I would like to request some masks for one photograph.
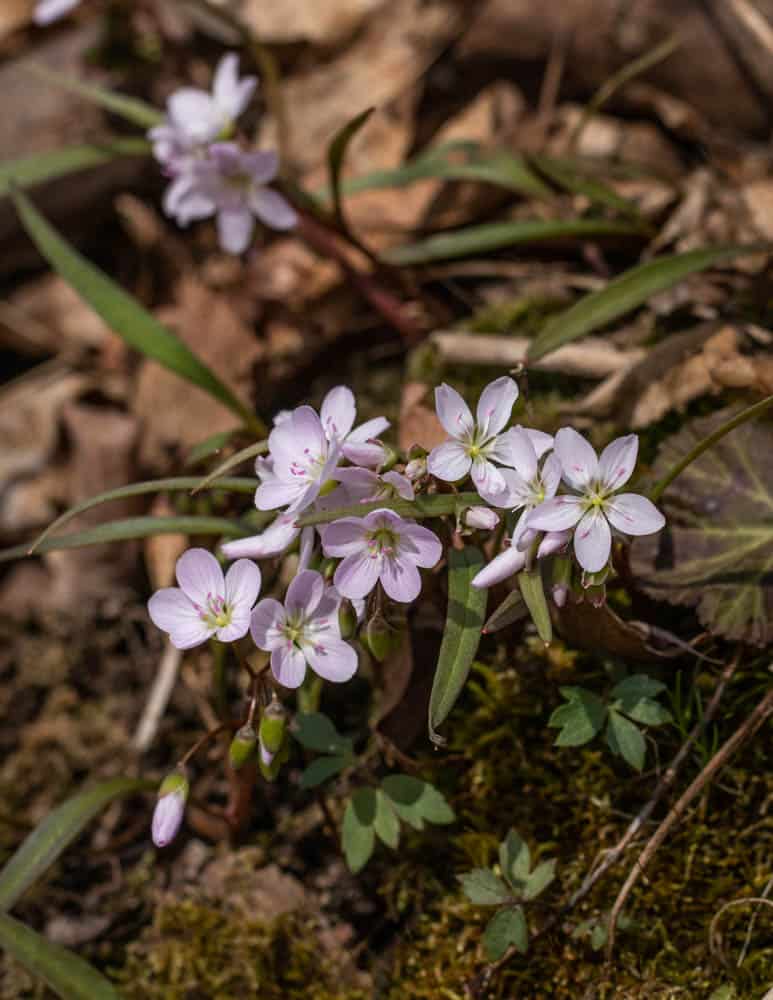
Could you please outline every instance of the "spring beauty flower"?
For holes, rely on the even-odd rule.
[[[648,498],[632,493],[617,493],[633,474],[638,452],[638,436],[633,434],[616,439],[607,446],[599,458],[591,445],[573,429],[569,427],[560,429],[555,438],[555,452],[561,463],[563,480],[576,493],[556,496],[539,505],[529,515],[530,528],[546,531],[565,531],[574,527],[574,553],[581,567],[589,573],[599,572],[606,565],[610,557],[612,528],[624,536],[647,535],[661,530],[666,520]]]
[[[308,666],[320,676],[329,681],[342,682],[349,680],[357,670],[357,655],[353,647],[341,638],[339,623],[340,596],[333,587],[326,587],[322,575],[312,570],[304,570],[294,578],[288,589],[284,605],[272,598],[261,599],[252,614],[250,631],[255,644],[261,649],[271,652],[271,669],[277,681],[285,687],[296,688],[303,682]]]
[[[326,528],[323,537],[323,550],[326,556],[343,558],[334,575],[334,585],[342,596],[352,599],[365,597],[380,581],[387,595],[396,601],[406,603],[413,601],[419,594],[421,587],[419,568],[431,568],[441,559],[442,545],[433,532],[386,509],[378,509],[361,518],[351,517],[336,520]]]
[[[540,469],[538,448],[542,453],[553,445],[549,434],[535,439],[534,434],[519,426],[507,432],[508,461],[512,467],[500,469],[506,487],[496,498],[496,506],[524,512],[517,546],[524,550],[532,544],[537,532],[527,526],[528,512],[547,499],[555,495],[560,484],[562,471],[561,464],[555,454],[549,454]]]
[[[149,616],[156,626],[168,633],[172,644],[180,650],[197,646],[213,636],[223,642],[230,642],[244,636],[249,629],[250,615],[259,593],[261,584],[261,574],[257,565],[244,558],[232,564],[225,576],[216,558],[204,548],[193,548],[185,552],[176,563],[176,576],[179,587],[162,589],[153,594],[148,603]]]
[[[177,834],[181,825],[189,792],[189,782],[184,769],[178,768],[166,776],[159,789],[158,797],[152,818],[151,831],[153,841],[156,847],[164,847],[173,841]]]
[[[456,390],[444,383],[435,390],[436,409],[439,420],[451,439],[433,449],[427,459],[428,471],[437,478],[450,482],[461,480],[469,473],[480,495],[490,502],[505,489],[506,485],[499,469],[493,464],[494,460],[502,464],[507,463],[507,454],[501,447],[503,441],[500,435],[510,419],[512,408],[518,397],[518,387],[512,378],[505,376],[489,384],[482,392],[478,402],[475,419],[463,398]]]
[[[320,412],[321,421],[329,442],[339,444],[343,456],[354,465],[370,467],[377,467],[384,461],[385,453],[383,447],[375,439],[391,425],[384,416],[373,418],[354,428],[356,416],[356,404],[353,392],[347,386],[337,386],[329,391],[324,398]]]
[[[41,26],[47,25],[59,19],[64,16],[80,4],[80,0],[41,0],[35,6],[33,13],[33,20],[36,25]]]

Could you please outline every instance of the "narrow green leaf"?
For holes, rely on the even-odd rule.
[[[549,609],[545,595],[540,562],[538,560],[532,570],[522,570],[517,577],[521,594],[527,607],[541,639],[547,644],[552,641],[552,624]]]
[[[342,847],[349,869],[354,873],[359,872],[365,865],[372,854],[375,844],[374,822],[376,813],[376,796],[373,788],[363,788],[356,791],[347,805],[342,824]]]
[[[528,949],[528,929],[523,909],[519,906],[504,908],[498,911],[489,922],[484,932],[483,945],[488,959],[495,962],[502,958],[511,946],[521,953],[525,953]]]
[[[477,905],[499,905],[507,901],[510,897],[509,889],[502,880],[491,870],[487,868],[477,868],[458,877],[464,893],[471,902]]]
[[[227,472],[251,458],[265,453],[268,449],[268,440],[262,440],[240,450],[222,462],[208,475],[198,481],[192,490],[194,494],[209,487]]]
[[[323,757],[316,759],[302,772],[300,780],[300,787],[305,790],[316,787],[340,773],[347,765],[350,758],[341,755]]]
[[[442,794],[433,786],[427,782],[409,775],[390,775],[383,779],[381,787],[385,795],[389,798],[396,813],[402,820],[418,830],[423,830],[425,820],[434,824],[443,825],[454,822],[455,815]]]
[[[80,514],[99,505],[113,501],[146,494],[173,491],[187,491],[198,485],[200,481],[198,477],[176,477],[172,478],[140,482],[100,493],[72,507],[49,525],[29,548],[28,554],[34,554],[42,542],[55,531],[63,526]],[[229,492],[251,494],[256,490],[257,480],[249,478],[224,478],[217,483],[217,488]]]
[[[582,166],[577,161],[540,156],[530,156],[529,161],[541,173],[558,186],[571,193],[583,195],[595,204],[609,207],[626,216],[636,219],[640,217],[637,207],[631,202],[617,194],[614,190],[583,171]]]
[[[329,146],[327,156],[328,169],[333,200],[333,208],[336,218],[341,226],[345,228],[342,199],[341,182],[341,173],[349,143],[367,121],[375,109],[371,106],[356,116],[343,126],[335,136]]]
[[[238,427],[234,429],[216,433],[193,446],[184,458],[184,467],[192,467],[203,461],[220,453],[239,432]]]
[[[307,749],[332,754],[344,754],[351,752],[352,744],[350,739],[341,735],[337,730],[333,723],[324,713],[318,713],[297,714],[292,732],[298,742]]]
[[[642,770],[644,764],[646,752],[646,742],[640,730],[636,725],[614,710],[610,709],[606,734],[607,742],[613,753],[620,755],[633,767],[638,771]]]
[[[19,187],[31,186],[124,157],[143,157],[150,153],[150,144],[144,139],[132,139],[110,138],[99,144],[72,146],[6,161],[0,162],[0,196],[7,195],[12,185]]]
[[[542,893],[547,886],[555,879],[556,859],[551,859],[544,862],[540,863],[528,877],[524,892],[524,899],[528,901],[532,900]]]
[[[598,237],[606,235],[622,235],[635,234],[641,231],[639,225],[629,222],[601,219],[579,219],[575,220],[537,220],[491,223],[461,228],[451,232],[435,235],[416,243],[392,249],[385,254],[385,259],[396,265],[412,265],[452,259],[499,250],[512,246],[557,239]]]
[[[33,975],[41,979],[63,1000],[120,1000],[119,994],[109,981],[73,952],[51,942],[22,923],[5,914],[0,914],[0,946],[6,950]]]
[[[231,519],[202,516],[180,516],[158,517],[145,516],[114,521],[86,530],[46,539],[36,545],[35,555],[52,551],[79,548],[113,542],[130,540],[165,534],[212,535],[239,538],[249,534],[244,525]],[[30,543],[0,550],[0,563],[22,558],[30,554]]]
[[[155,788],[155,784],[144,780],[118,778],[106,781],[78,793],[50,812],[28,836],[7,862],[0,873],[0,910],[4,911],[12,908],[23,894],[50,866],[93,818],[114,799],[139,791]]]
[[[376,793],[376,811],[373,824],[376,835],[389,847],[395,850],[398,846],[400,833],[400,826],[398,817],[390,801],[380,788]]]
[[[482,634],[490,634],[505,628],[527,616],[528,609],[519,590],[512,590],[486,621],[482,630]]]
[[[527,844],[522,839],[515,830],[511,829],[499,848],[499,861],[504,876],[510,884],[520,887],[528,878],[531,864],[530,851]]]
[[[588,294],[568,309],[550,319],[532,343],[528,353],[528,362],[533,363],[558,348],[601,327],[643,304],[654,295],[671,287],[693,274],[742,254],[765,252],[765,245],[742,246],[722,245],[662,257],[637,266],[625,272],[599,291]]]
[[[98,105],[130,122],[143,128],[150,128],[164,121],[164,115],[159,110],[143,101],[120,94],[94,84],[86,83],[37,64],[25,65],[26,71],[45,82],[69,91],[90,102]]]
[[[462,550],[451,550],[448,556],[449,576],[447,617],[433,682],[429,705],[428,724],[430,738],[435,744],[445,742],[436,730],[447,718],[464,686],[480,641],[487,600],[487,590],[472,588],[471,581],[486,563],[482,551],[472,546],[467,546]]]
[[[447,494],[417,497],[414,501],[400,500],[383,500],[331,510],[316,512],[298,519],[301,527],[326,523],[330,523],[343,517],[363,517],[374,510],[385,508],[392,510],[404,517],[422,519],[452,514],[459,515],[469,507],[481,504],[483,499],[474,491],[457,494]]]
[[[51,265],[95,311],[103,320],[131,346],[203,390],[234,412],[260,437],[264,429],[254,415],[188,347],[161,324],[134,299],[71,246],[40,214],[23,192],[14,190],[12,197],[23,225],[41,253]]]
[[[578,687],[561,687],[561,692],[568,702],[555,710],[548,721],[549,728],[561,728],[555,742],[556,746],[580,746],[592,740],[603,726],[607,712],[606,706],[600,698],[588,690]]]

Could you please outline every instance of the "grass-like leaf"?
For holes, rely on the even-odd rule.
[[[264,453],[268,450],[268,443],[266,439],[241,449],[222,462],[211,472],[206,476],[198,480],[192,490],[194,494],[210,487],[221,479],[227,472],[246,461]]]
[[[111,279],[85,258],[57,232],[37,210],[23,192],[15,190],[12,195],[22,223],[38,249],[51,265],[95,311],[103,320],[131,346],[147,357],[153,359],[204,391],[234,412],[259,438],[264,436],[264,428],[251,411],[179,338],[175,336]]]
[[[746,246],[720,245],[713,247],[662,257],[637,266],[625,272],[599,291],[588,294],[568,309],[551,318],[532,343],[527,356],[531,364],[564,345],[597,329],[642,305],[654,295],[671,287],[693,274],[745,253],[760,253],[766,246]]]
[[[236,538],[246,536],[251,530],[235,520],[217,517],[184,515],[182,516],[156,517],[148,516],[123,519],[99,525],[93,528],[60,536],[50,537],[36,544],[36,555],[52,551],[79,548],[113,542],[132,540],[163,534],[211,535]],[[0,564],[30,555],[30,543],[0,550]]]
[[[528,570],[522,570],[517,577],[521,594],[531,616],[540,637],[546,643],[550,643],[552,639],[552,625],[550,613],[545,594],[541,567],[538,561],[533,568]]]
[[[370,107],[356,116],[344,125],[334,137],[329,146],[327,154],[327,162],[333,201],[333,210],[339,224],[345,228],[341,184],[341,173],[349,144],[354,137],[367,121],[376,108]]]
[[[608,235],[627,235],[641,232],[640,225],[631,222],[601,219],[578,219],[574,220],[543,220],[490,223],[466,227],[451,232],[435,235],[416,243],[391,250],[384,256],[390,263],[398,265],[412,265],[459,258],[502,249],[512,246],[559,239],[596,237]]]
[[[611,208],[621,214],[634,219],[639,219],[640,215],[636,205],[617,194],[614,190],[596,179],[579,163],[573,160],[559,159],[535,155],[529,158],[529,162],[541,173],[558,186],[571,193],[585,196],[593,203]]]
[[[467,492],[456,494],[445,494],[429,496],[420,496],[412,501],[393,499],[383,500],[313,513],[299,518],[300,526],[305,526],[329,523],[343,517],[363,517],[374,510],[387,508],[404,517],[422,519],[446,515],[460,515],[465,509],[483,503],[479,495],[473,492]]]
[[[150,151],[150,145],[146,140],[129,138],[110,138],[101,143],[68,147],[0,162],[0,196],[8,195],[11,186],[24,187],[31,186],[124,157],[146,157]]]
[[[5,914],[0,914],[0,945],[32,974],[42,980],[63,1000],[120,1000],[120,995],[110,982],[79,956],[60,945],[54,944],[22,923]]]
[[[129,97],[94,84],[86,83],[37,64],[32,64],[25,67],[27,71],[44,82],[68,91],[119,116],[125,120],[142,128],[147,129],[159,124],[164,120],[164,114],[151,105],[136,98]]]
[[[155,784],[141,779],[117,778],[103,782],[79,792],[49,813],[28,836],[8,861],[0,873],[0,912],[11,909],[27,889],[34,884],[94,817],[114,799],[139,791],[155,788]]]
[[[447,718],[464,686],[480,641],[487,601],[487,591],[472,587],[471,581],[486,563],[482,552],[472,545],[460,550],[451,550],[448,557],[449,575],[447,616],[429,703],[428,723],[430,739],[437,744],[445,742],[436,730]]]

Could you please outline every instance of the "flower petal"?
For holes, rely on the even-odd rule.
[[[325,432],[329,440],[341,440],[347,436],[352,429],[356,415],[356,405],[354,395],[347,386],[337,386],[330,390],[326,395],[321,406],[320,417]]]
[[[381,566],[381,560],[366,551],[346,556],[336,569],[334,577],[334,584],[338,592],[343,596],[352,599],[365,597],[375,586],[378,580]]]
[[[498,498],[507,488],[507,484],[500,470],[495,467],[492,463],[485,459],[478,457],[472,462],[471,476],[474,484],[481,497],[489,502],[496,504]]]
[[[642,496],[628,493],[614,496],[605,504],[604,511],[612,526],[619,531],[627,535],[637,536],[650,534],[661,530],[665,524],[665,518],[650,500]]]
[[[472,463],[465,447],[457,440],[450,440],[434,448],[430,453],[427,459],[427,467],[429,472],[436,477],[448,482],[454,482],[463,478],[469,473]]]
[[[616,490],[623,486],[630,478],[635,468],[638,452],[638,436],[633,434],[615,439],[602,452],[599,461],[599,473],[603,487],[608,491]]]
[[[255,185],[262,185],[274,179],[279,169],[279,157],[276,151],[256,151],[241,154],[240,163]]]
[[[355,465],[373,468],[383,465],[386,459],[386,453],[384,447],[376,442],[352,442],[350,434],[350,439],[344,442],[342,448],[342,455]]]
[[[526,553],[519,550],[514,546],[510,546],[498,555],[472,579],[472,586],[481,589],[490,587],[510,577],[524,568],[526,561]]]
[[[272,650],[271,657],[271,666],[272,672],[277,681],[285,687],[292,689],[298,688],[303,682],[306,671],[306,659],[302,652],[291,643],[286,640],[281,646]]]
[[[217,629],[215,633],[217,639],[222,642],[233,642],[245,636],[249,630],[251,617],[249,609],[245,607],[241,607],[236,613],[232,614],[231,622],[226,626]]]
[[[496,438],[493,451],[490,452],[491,457],[503,464],[514,468],[524,480],[531,481],[537,473],[538,458],[530,436],[523,427],[519,426],[510,429]]]
[[[248,248],[254,229],[254,220],[250,210],[245,207],[231,210],[219,210],[217,217],[217,223],[218,237],[221,248],[227,253],[237,255],[242,253]]]
[[[496,507],[516,510],[533,503],[534,493],[533,489],[519,474],[515,469],[505,467],[498,470],[505,483],[505,488],[502,493],[488,500]]]
[[[377,417],[365,422],[352,430],[348,435],[348,442],[354,442],[363,443],[377,437],[390,427],[390,422],[386,417]]]
[[[598,475],[598,462],[596,454],[591,445],[578,433],[572,428],[566,427],[560,429],[555,437],[554,448],[562,466],[564,480],[573,488],[583,492]]]
[[[323,549],[326,556],[335,557],[345,557],[363,552],[366,547],[366,526],[362,518],[347,517],[335,521],[325,528],[323,543]]]
[[[253,640],[259,648],[267,651],[277,648],[285,639],[280,629],[286,619],[286,615],[284,607],[280,602],[272,598],[265,598],[257,604],[252,613],[250,621],[250,632]]]
[[[455,438],[461,438],[467,436],[473,431],[474,425],[472,414],[467,404],[458,392],[450,386],[444,383],[435,389],[436,412],[442,425],[449,435]]]
[[[571,539],[572,534],[571,530],[556,532],[549,532],[545,534],[537,550],[537,558],[544,558],[554,554],[564,548]]]
[[[278,230],[290,230],[298,223],[298,217],[294,209],[284,197],[278,192],[265,187],[258,187],[251,192],[249,199],[250,207],[259,220],[267,227]]]
[[[382,563],[380,578],[384,590],[389,597],[398,602],[407,603],[414,601],[419,595],[421,588],[421,578],[417,567],[409,558],[385,558]]]
[[[214,140],[224,125],[222,113],[210,94],[197,88],[180,88],[171,95],[167,103],[168,115],[171,123],[195,143],[204,143]]]
[[[325,589],[325,584],[321,574],[312,570],[304,570],[294,577],[288,588],[285,600],[285,607],[291,616],[301,615],[305,617],[312,615],[319,604]]]
[[[611,533],[609,524],[603,514],[595,509],[585,514],[576,527],[574,535],[574,551],[580,566],[590,573],[595,573],[602,569],[608,562],[611,550]]]
[[[261,571],[255,563],[248,559],[240,559],[228,569],[225,578],[225,594],[226,602],[232,612],[237,612],[245,611],[249,614],[255,603],[260,592],[261,582]]]
[[[507,425],[519,393],[518,386],[510,376],[503,376],[485,387],[479,399],[476,412],[477,422],[481,435],[485,439],[497,434]]]
[[[543,487],[545,499],[550,499],[554,497],[560,484],[562,473],[562,468],[559,458],[554,454],[550,454],[546,459],[540,474],[540,479]]]
[[[164,588],[153,594],[148,602],[148,610],[150,618],[157,627],[168,633],[173,645],[181,649],[191,648],[207,640],[214,630],[204,623],[188,597],[178,588]]]
[[[561,495],[545,501],[534,508],[529,514],[529,524],[531,528],[543,531],[557,531],[569,529],[577,523],[583,515],[582,498],[566,495]]]
[[[358,658],[355,649],[348,643],[331,633],[327,635],[323,634],[319,641],[304,647],[304,654],[311,668],[320,676],[326,680],[333,682],[340,683],[348,681],[356,672],[358,664]]]
[[[267,558],[281,554],[295,539],[298,535],[300,530],[294,516],[282,514],[275,519],[261,534],[220,544],[220,550],[228,559],[232,559],[245,557],[254,559]]]
[[[221,59],[216,69],[213,80],[212,90],[215,101],[227,119],[234,120],[239,116],[246,107],[257,85],[257,78],[249,77],[240,80],[238,74],[239,59],[237,53],[227,53]]]
[[[383,474],[381,478],[383,481],[393,488],[397,495],[403,499],[411,501],[415,499],[415,492],[411,481],[405,476],[394,470],[390,470]]]
[[[176,566],[176,575],[179,586],[194,605],[206,605],[209,597],[225,597],[225,583],[222,570],[216,558],[208,550],[201,548],[193,548],[186,551],[178,560]]]
[[[442,556],[442,544],[434,532],[424,526],[411,522],[404,522],[400,527],[400,533],[399,556],[405,554],[418,566],[425,568],[431,568],[435,566]]]
[[[314,526],[307,526],[302,529],[299,549],[298,572],[308,569],[314,550],[314,546],[316,535]]]
[[[257,488],[255,498],[256,507],[260,510],[265,511],[271,510],[294,503],[305,490],[306,484],[302,481],[295,482],[285,481],[277,478],[263,483]]]
[[[537,429],[529,428],[525,428],[525,432],[529,437],[538,459],[542,457],[545,453],[553,448],[554,444],[554,440],[553,436]]]

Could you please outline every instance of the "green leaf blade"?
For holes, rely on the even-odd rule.
[[[517,578],[521,594],[531,616],[540,637],[544,643],[549,644],[553,637],[551,616],[545,593],[540,561],[537,561],[532,569],[523,570],[518,574]]]
[[[504,841],[500,844],[499,855],[500,866],[504,876],[511,885],[518,887],[527,881],[531,864],[531,859],[529,847],[516,831],[511,828]]]
[[[550,859],[539,864],[530,874],[527,879],[524,894],[524,899],[528,901],[532,900],[542,893],[551,883],[555,878],[556,859]]]
[[[464,686],[479,645],[485,617],[487,591],[472,586],[472,580],[486,563],[482,551],[472,546],[467,546],[462,550],[451,550],[448,555],[449,577],[447,618],[430,696],[428,725],[430,738],[435,744],[443,741],[436,731],[449,715]]]
[[[500,961],[511,946],[519,952],[525,954],[528,949],[528,929],[525,916],[522,908],[518,906],[513,908],[504,908],[494,915],[487,925],[483,938],[483,945],[488,959],[493,962]]]
[[[632,722],[614,710],[610,709],[608,718],[607,737],[607,742],[613,753],[620,756],[640,773],[643,768],[646,754],[646,743],[644,737],[638,727]]]
[[[6,196],[13,186],[22,187],[32,186],[125,157],[146,157],[150,151],[150,145],[146,140],[113,138],[98,144],[73,146],[25,157],[0,162],[0,196]]]
[[[341,226],[345,225],[344,219],[341,184],[341,175],[346,155],[350,142],[365,124],[376,108],[369,107],[345,124],[334,137],[329,146],[327,156],[327,160],[330,183],[333,199],[333,208],[336,218]]]
[[[389,847],[395,850],[398,846],[400,834],[399,819],[390,801],[380,788],[376,793],[376,811],[373,824],[375,832],[379,839]]]
[[[159,110],[143,101],[117,93],[103,87],[76,79],[37,64],[30,64],[25,67],[27,71],[44,82],[68,91],[117,115],[131,123],[145,129],[161,124],[165,117]]]
[[[423,830],[425,820],[433,824],[444,825],[454,822],[455,816],[453,811],[442,794],[431,784],[415,777],[407,775],[390,775],[383,779],[381,787],[399,818],[418,830]]]
[[[301,789],[308,790],[319,786],[329,779],[338,775],[348,764],[349,758],[342,755],[336,755],[318,758],[308,765],[302,773],[299,782]]]
[[[337,730],[332,721],[323,713],[300,713],[296,718],[293,730],[293,734],[298,742],[307,749],[334,755],[345,755],[352,752],[352,744],[350,739],[341,735]]]
[[[376,796],[373,788],[363,788],[356,791],[347,805],[342,824],[342,846],[349,870],[355,874],[363,868],[372,855],[375,845],[374,823],[376,812]]]
[[[548,722],[548,727],[562,729],[555,741],[555,746],[570,747],[583,745],[595,737],[603,726],[608,711],[603,701],[591,692],[579,687],[563,687],[560,692],[567,700],[567,704],[559,706],[552,714]]]
[[[510,897],[509,889],[502,880],[492,870],[485,868],[478,868],[458,877],[464,893],[470,902],[477,905],[485,905],[490,906],[499,905],[507,901]]]

